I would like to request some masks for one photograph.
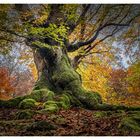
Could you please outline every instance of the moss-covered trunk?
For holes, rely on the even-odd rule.
[[[70,99],[71,97],[71,105],[85,106],[85,107],[89,108],[93,108],[99,103],[101,103],[101,98],[99,94],[98,93],[90,92],[86,91],[82,86],[82,81],[80,76],[73,67],[65,49],[58,46],[54,49],[51,49],[51,47],[41,49],[37,51],[34,51],[34,58],[35,62],[38,72],[38,79],[33,90],[33,92],[37,90],[45,89],[49,91],[53,92],[56,97],[56,98],[62,95],[67,95]]]

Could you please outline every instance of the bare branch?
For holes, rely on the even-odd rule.
[[[110,51],[105,50],[107,51],[97,51],[91,52],[87,54],[83,55],[86,56],[87,56],[91,54],[100,54],[105,53]]]
[[[74,67],[78,67],[77,66],[82,60],[84,58],[90,54],[92,54],[92,52],[89,52],[99,44],[105,40],[112,36],[121,30],[121,27],[119,30],[118,27],[116,27],[112,32],[112,33],[99,40],[99,41],[92,46],[88,47],[88,50],[87,48],[85,52],[82,56],[82,54],[80,54],[76,56],[75,55],[74,62],[76,66]],[[106,52],[107,52],[107,51],[106,50]],[[93,51],[93,53],[94,53],[94,52]]]
[[[118,27],[117,25],[116,29],[115,27],[111,34],[108,35],[101,39],[91,47],[87,47],[85,50],[85,54],[89,52],[94,48],[100,43],[109,38],[110,37],[111,37],[115,34],[120,31],[121,27],[119,30]]]
[[[115,26],[118,27],[118,26],[122,27],[126,27],[130,26],[131,22],[137,17],[139,16],[139,14],[133,17],[128,21],[125,23],[119,23],[123,21],[121,20],[117,23],[109,23],[102,26],[97,29],[95,35],[88,40],[83,42],[79,42],[74,44],[69,45],[67,49],[69,52],[72,52],[78,49],[83,46],[88,45],[95,41],[97,38],[101,30],[102,30],[107,27],[111,26]],[[124,15],[123,20],[125,17]]]
[[[112,26],[127,26],[130,24],[123,24],[113,23],[109,23],[111,24],[107,24],[103,26],[98,28],[94,36],[88,40],[84,42],[79,42],[75,44],[69,45],[67,49],[69,52],[72,52],[78,49],[83,46],[90,44],[96,40],[101,30],[105,28],[105,27]]]

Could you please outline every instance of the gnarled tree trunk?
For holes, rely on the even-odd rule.
[[[57,96],[61,95],[64,93],[68,94],[71,96],[72,96],[77,99],[76,101],[80,102],[82,106],[84,106],[90,108],[95,108],[93,107],[100,103],[101,103],[101,98],[99,94],[98,93],[90,92],[86,91],[82,86],[82,81],[80,76],[73,67],[72,63],[67,54],[67,51],[59,46],[55,49],[52,49],[51,45],[50,47],[46,48],[41,48],[36,51],[34,49],[34,59],[38,72],[38,79],[35,86],[33,90],[38,90],[46,88],[51,91]]]
[[[90,109],[100,109],[107,110],[124,109],[128,109],[127,107],[121,106],[118,107],[102,104],[101,96],[97,93],[85,90],[82,86],[82,81],[80,76],[74,68],[78,63],[74,60],[75,64],[72,63],[68,56],[68,51],[74,51],[78,49],[78,45],[82,44],[80,43],[77,45],[72,46],[68,45],[70,43],[66,41],[66,37],[61,37],[61,40],[63,40],[63,46],[54,39],[48,36],[43,38],[43,39],[39,37],[35,37],[29,34],[26,42],[31,48],[33,52],[35,65],[38,71],[38,79],[33,90],[30,95],[9,100],[9,101],[5,102],[0,101],[0,107],[15,107],[19,105],[19,107],[27,107],[27,105],[33,105],[34,103],[33,99],[40,102],[46,102],[44,105],[47,110],[51,106],[50,110],[53,109],[55,110],[58,106],[65,108],[67,108],[66,103],[69,107],[74,105],[84,107]],[[53,23],[58,27],[63,23],[65,23],[65,17],[64,13],[60,9],[61,5],[57,5],[53,4],[50,8],[51,9],[47,20],[44,25],[36,25],[44,28],[50,27],[48,26]],[[16,5],[17,9],[20,13],[30,11],[30,7],[27,5]],[[78,20],[75,25],[70,23],[66,23],[69,29],[67,36],[72,32],[77,25]],[[90,43],[95,40],[98,34],[101,29],[100,28],[95,37],[87,42]],[[85,14],[89,7],[88,5],[83,13],[80,17],[82,18]],[[26,22],[28,22],[21,18],[21,21]],[[33,14],[30,19],[35,18]],[[60,36],[59,32],[56,36]],[[29,100],[22,101],[27,98]],[[81,43],[85,45],[88,43]]]

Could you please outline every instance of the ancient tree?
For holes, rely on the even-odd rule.
[[[23,97],[19,97],[6,102],[1,102],[0,106],[5,106],[7,103],[7,106],[16,106],[20,104],[20,108],[25,103],[27,103],[23,101],[27,100],[30,102],[34,103],[34,100],[38,102],[45,102],[46,109],[51,106],[54,110],[58,109],[60,107],[67,108],[71,106],[71,105],[85,107],[91,109],[101,108],[102,109],[108,108],[109,110],[114,108],[111,106],[102,104],[102,99],[98,93],[92,92],[85,90],[82,86],[82,81],[80,75],[76,71],[76,69],[82,60],[82,59],[91,54],[95,47],[99,47],[100,43],[105,41],[117,34],[122,33],[128,29],[139,15],[138,7],[131,5],[91,5],[93,4],[85,5],[61,5],[57,4],[49,5],[26,5],[9,5],[0,13],[3,13],[1,21],[1,25],[0,29],[1,33],[0,39],[6,42],[8,46],[18,43],[21,45],[25,44],[31,48],[33,53],[34,59],[35,64],[38,71],[38,79],[35,85],[31,94]],[[77,50],[81,50],[81,53],[78,53],[72,60],[69,56],[69,53],[77,51]]]

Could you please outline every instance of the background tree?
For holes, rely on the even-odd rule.
[[[132,98],[136,100],[136,102],[140,103],[139,102],[140,96],[140,85],[139,87],[140,83],[140,61],[139,60],[137,61],[132,65],[129,67],[127,72],[128,72],[126,79],[126,80],[128,83],[128,90]]]
[[[7,78],[11,79],[12,80],[4,80],[4,74],[1,73],[3,78],[1,79],[3,82],[5,81],[5,85],[3,85],[2,83],[1,88],[4,89],[6,84],[8,86],[9,85],[8,82],[10,81],[11,84],[14,89],[14,91],[11,91],[13,92],[6,95],[9,97],[5,98],[6,96],[5,92],[1,93],[1,99],[7,99],[12,98],[18,96],[22,96],[28,94],[29,92],[32,88],[35,82],[35,78],[37,78],[37,75],[35,67],[33,62],[33,58],[32,54],[28,48],[26,47],[19,47],[18,45],[14,45],[16,46],[11,47],[11,51],[10,49],[9,52],[5,54],[0,54],[0,67],[2,70],[1,72],[5,70],[5,75],[7,72]],[[10,78],[10,77],[14,77],[15,78]]]
[[[110,73],[110,77],[108,78],[108,82],[110,89],[109,87],[108,96],[108,102],[115,104],[121,104],[129,106],[139,106],[139,84],[140,80],[139,77],[139,61],[138,61],[131,65],[126,69],[112,69],[112,71]]]

